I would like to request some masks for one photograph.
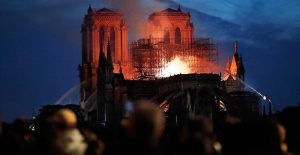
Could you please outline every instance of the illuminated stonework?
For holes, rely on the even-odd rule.
[[[245,86],[244,87],[243,80],[244,82],[245,69],[243,65],[242,56],[238,54],[238,44],[236,40],[234,47],[234,54],[232,58],[232,60],[230,63],[230,59],[229,57],[226,66],[226,70],[224,74],[224,79],[226,87],[226,90],[229,94],[229,92],[238,91],[243,91]]]
[[[190,94],[190,90],[195,96],[200,88],[207,86],[213,90],[232,92],[232,96],[241,96],[237,91],[243,91],[244,87],[243,83],[244,79],[245,70],[243,66],[242,58],[237,51],[237,41],[235,44],[235,51],[231,62],[229,58],[224,75],[225,79],[221,80],[223,70],[218,63],[218,50],[213,42],[212,38],[194,38],[194,27],[190,20],[191,18],[189,12],[182,12],[180,7],[176,10],[170,8],[150,14],[145,32],[144,37],[130,43],[128,41],[128,26],[122,13],[116,12],[105,8],[95,11],[89,7],[88,12],[84,19],[81,30],[82,38],[82,63],[79,67],[80,85],[80,92],[81,96],[80,103],[88,114],[89,121],[97,123],[109,123],[120,118],[123,108],[123,104],[129,100],[135,100],[141,98],[151,98],[161,102],[166,105],[176,104],[183,101],[181,100]],[[212,96],[211,100],[203,101],[203,104],[199,102],[199,105],[215,105],[218,101],[223,109],[226,109],[225,105],[229,101],[225,98],[222,102],[222,95],[218,97]],[[164,100],[166,94],[173,95],[172,100]],[[203,106],[198,112],[208,109],[208,106]],[[170,109],[179,106],[171,106]],[[174,110],[182,111],[175,108]],[[215,93],[211,95],[221,94]]]
[[[194,38],[194,27],[190,20],[191,18],[189,12],[182,12],[180,7],[176,10],[169,8],[164,10],[155,12],[149,15],[146,37],[138,40],[130,44],[130,52],[132,55],[132,71],[133,79],[157,78],[166,77],[177,74],[200,73],[211,73],[215,71],[215,67],[218,62],[218,52],[211,38]],[[178,65],[174,69],[174,64]]]
[[[148,23],[148,35],[153,41],[153,39],[162,38],[165,43],[174,44],[181,44],[185,43],[190,42],[193,37],[194,39],[194,29],[193,25],[190,21],[190,16],[189,12],[182,12],[179,6],[178,10],[176,10],[169,8],[161,11],[155,12],[150,15],[149,14]]]
[[[126,22],[125,22],[123,14],[105,8],[95,11],[89,6],[87,16],[86,14],[84,18],[84,22],[81,27],[82,41],[82,63],[79,67],[80,75],[80,80],[82,84],[81,89],[81,100],[84,101],[88,97],[92,95],[96,91],[97,87],[97,72],[100,49],[102,46],[105,56],[107,56],[108,42],[109,40],[110,44],[110,49],[112,58],[112,62],[114,67],[114,73],[119,73],[121,70],[125,76],[129,77],[128,72],[129,74],[128,49],[128,27]]]

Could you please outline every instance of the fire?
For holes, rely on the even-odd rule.
[[[186,74],[190,73],[190,69],[187,63],[186,63],[182,61],[181,60],[177,55],[172,61],[167,64],[165,69],[162,74],[163,77],[166,77],[177,74]]]

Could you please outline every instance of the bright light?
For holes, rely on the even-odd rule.
[[[266,100],[267,98],[267,96],[263,96],[263,99]]]
[[[168,63],[166,68],[162,74],[163,77],[166,77],[177,74],[186,74],[190,73],[190,69],[187,63],[183,62],[180,58],[176,56],[170,63]]]

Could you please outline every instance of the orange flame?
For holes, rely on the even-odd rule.
[[[183,62],[180,58],[176,56],[172,61],[167,64],[165,69],[162,74],[162,77],[166,77],[177,74],[187,74],[191,72],[189,67],[187,63]]]

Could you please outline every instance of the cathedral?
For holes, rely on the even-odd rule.
[[[253,114],[258,116],[259,97],[252,92],[244,91],[244,85],[245,69],[243,63],[241,54],[238,53],[238,42],[236,41],[234,45],[234,50],[232,59],[228,58],[226,70],[221,70],[218,64],[218,50],[211,38],[198,38],[194,37],[194,26],[192,22],[190,13],[182,11],[180,7],[176,9],[169,8],[155,12],[149,15],[144,37],[132,42],[128,43],[128,25],[124,18],[124,14],[105,8],[94,10],[89,6],[81,28],[82,42],[82,63],[78,66],[80,81],[80,105],[85,110],[88,121],[97,124],[102,124],[106,125],[119,120],[125,115],[128,110],[126,105],[140,99],[149,99],[158,103],[158,106],[163,109],[168,117],[169,124],[174,124],[183,123],[189,117],[194,114],[199,114],[206,115],[212,119],[217,118],[220,114],[239,115]]]

